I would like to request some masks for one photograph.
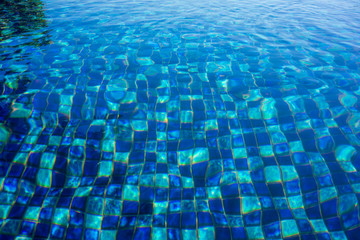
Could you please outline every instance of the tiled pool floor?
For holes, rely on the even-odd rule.
[[[4,0],[0,5],[0,157],[0,239],[197,239],[360,239],[359,201],[360,193],[360,14],[358,1],[285,1],[281,0],[253,1],[158,1],[38,0],[18,1]]]

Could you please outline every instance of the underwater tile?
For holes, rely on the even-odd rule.
[[[162,202],[157,201],[159,202],[154,202],[154,214],[158,214],[165,213],[167,212],[168,204],[168,203],[164,201]]]
[[[136,186],[129,185],[125,185],[123,189],[123,198],[124,200],[135,201],[139,201],[139,188]]]
[[[302,208],[304,207],[303,202],[302,196],[298,195],[299,196],[294,196],[288,197],[288,201],[291,209],[292,208],[293,209]]]
[[[50,187],[51,186],[52,176],[52,171],[47,169],[40,169],[38,172],[36,177],[37,183],[40,186],[46,187]]]
[[[341,195],[339,198],[339,205],[338,203],[339,214],[342,215],[347,212],[348,212],[354,208],[358,205],[358,201],[355,195],[356,194],[348,194],[344,195]]]
[[[210,198],[220,198],[221,196],[221,191],[219,187],[208,187],[207,190],[207,194],[209,197]]]
[[[249,157],[248,159],[251,172],[252,171],[254,171],[259,169],[263,167],[263,162],[260,157]]]
[[[163,239],[164,236],[166,236],[166,228],[154,227],[153,227],[152,231],[152,235],[154,240],[159,240]]]
[[[264,239],[264,237],[263,232],[259,226],[256,226],[252,227],[247,227],[245,228],[247,233],[247,237],[250,239]]]
[[[167,174],[156,174],[155,179],[155,186],[158,187],[169,187],[169,179]]]
[[[85,239],[94,240],[98,239],[99,237],[99,231],[94,229],[86,229],[85,232]]]
[[[330,232],[331,237],[336,240],[341,239],[346,239],[346,234],[342,231],[338,231],[334,232]]]
[[[280,182],[281,180],[280,170],[279,167],[275,166],[268,166],[266,167],[265,168],[265,176],[268,183]]]
[[[87,206],[86,208],[89,213],[97,214],[101,215],[103,212],[103,198],[99,197],[89,197],[87,202]]]
[[[193,155],[193,159],[192,161],[193,163],[197,163],[207,161],[209,160],[209,154],[208,149],[204,148],[195,148],[194,151]]]
[[[290,181],[296,179],[298,179],[299,178],[295,168],[292,166],[280,166],[282,174],[282,177],[283,181]]]
[[[99,177],[110,176],[112,174],[113,170],[113,162],[107,161],[103,161],[99,164],[100,166],[98,171],[98,175]]]
[[[1,229],[1,232],[5,234],[8,234],[17,235],[18,228],[20,223],[20,221],[16,220],[8,219],[6,220],[5,220]]]
[[[100,229],[101,226],[102,216],[98,215],[88,214],[86,216],[86,221],[85,226],[88,228]]]
[[[50,4],[46,9],[40,4],[24,4],[26,11],[39,13],[30,20],[13,13],[12,7],[6,6],[3,12],[8,24],[1,42],[4,53],[0,65],[1,92],[0,107],[0,180],[0,213],[2,237],[12,239],[48,238],[55,239],[148,239],[152,238],[249,239],[337,239],[356,238],[359,232],[358,200],[360,191],[359,154],[358,108],[360,95],[357,56],[350,40],[353,31],[325,18],[324,23],[341,33],[346,46],[326,29],[303,23],[302,32],[294,30],[298,46],[294,48],[295,38],[278,39],[285,28],[271,28],[269,24],[263,24],[260,31],[222,31],[242,23],[232,16],[239,11],[226,11],[226,4],[220,4],[217,11],[197,16],[199,21],[187,25],[200,11],[186,11],[192,8],[180,2],[171,4],[173,8],[189,14],[186,18],[175,19],[165,6],[124,2],[118,12],[108,11],[108,6],[95,3],[91,6],[79,4],[73,9],[70,4],[59,7]],[[46,21],[52,21],[57,13],[64,22],[74,10],[82,12],[85,20],[57,25],[48,35]],[[258,6],[239,5],[248,19],[257,14]],[[290,4],[280,20],[291,20],[287,15],[293,8]],[[197,9],[208,10],[214,6],[200,3]],[[213,25],[202,24],[213,17],[218,20]],[[102,34],[89,30],[95,24]],[[155,17],[164,17],[170,21],[157,21]],[[340,6],[332,11],[340,12],[346,6]],[[317,52],[305,47],[310,43]],[[178,31],[166,32],[169,27]],[[276,5],[267,6],[272,11]],[[44,13],[48,19],[42,21]]]
[[[192,157],[193,153],[193,149],[191,149],[189,150],[180,151],[179,154],[179,164],[183,165],[188,164],[192,163],[191,162]]]
[[[142,58],[137,58],[136,60],[140,65],[144,66],[153,65],[154,63],[154,62],[151,58],[147,57],[140,57]]]
[[[342,161],[349,161],[356,151],[354,147],[353,146],[345,145],[340,145],[342,146],[338,146],[335,151],[336,157],[337,160],[341,162]]]
[[[34,220],[38,220],[40,212],[40,207],[33,207],[29,206],[26,211],[24,217],[24,219]]]
[[[242,213],[245,214],[250,213],[254,211],[260,210],[261,208],[260,202],[257,197],[242,197],[241,200]]]
[[[205,228],[200,228],[198,229],[199,239],[208,239],[210,240],[215,239],[215,231],[213,227],[207,227]]]
[[[60,225],[66,226],[68,222],[69,214],[69,209],[57,208],[54,213],[53,219],[53,223]]]
[[[186,177],[181,177],[182,186],[185,188],[193,188],[194,186],[194,182],[192,178]]]
[[[133,120],[132,123],[133,129],[136,131],[146,131],[148,130],[147,121],[137,120]]]
[[[80,187],[78,188],[77,188],[74,194],[74,196],[80,197],[87,196],[89,195],[91,191],[91,187]]]
[[[260,155],[263,157],[267,157],[274,156],[274,153],[271,145],[267,145],[263,146],[260,146]]]
[[[295,220],[283,220],[282,222],[281,220],[282,235],[283,237],[287,237],[299,234],[298,228]]]
[[[244,148],[234,148],[232,149],[234,158],[242,158],[247,157],[246,149]]]
[[[111,240],[112,239],[116,239],[116,231],[114,230],[102,230],[101,232],[100,239],[103,240],[107,239]]]
[[[239,183],[251,183],[251,176],[249,171],[238,171],[237,173],[239,181]]]
[[[119,200],[114,199],[110,199],[106,198],[105,203],[104,214],[106,215],[110,215],[119,216],[121,214],[122,202]]]
[[[327,231],[327,229],[325,225],[323,220],[321,219],[313,219],[315,220],[310,220],[311,224],[312,225],[315,232],[323,232]]]
[[[0,205],[0,209],[2,209],[0,218],[2,219],[6,219],[10,210],[11,206],[9,205]]]
[[[321,188],[320,191],[320,202],[324,202],[330,199],[337,197],[337,192],[335,187],[327,187],[325,188]]]

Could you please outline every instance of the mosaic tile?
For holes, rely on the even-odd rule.
[[[359,14],[356,1],[310,2],[292,3],[274,0],[266,2],[210,1],[204,2],[176,1],[160,3],[154,0],[131,2],[112,0],[105,4],[98,1],[64,2],[57,0],[40,0],[18,1],[4,0],[0,5],[3,18],[0,35],[0,239],[298,239],[357,239],[360,234],[359,201],[360,186],[359,69],[359,52],[356,28]]]

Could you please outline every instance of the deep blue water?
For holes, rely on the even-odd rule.
[[[360,4],[357,0],[303,1],[267,0],[254,1],[214,0],[199,1],[111,0],[107,1],[91,0],[2,0],[0,7],[0,239],[125,239],[284,239],[293,240],[360,239],[359,201],[360,193]]]

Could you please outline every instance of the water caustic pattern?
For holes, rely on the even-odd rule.
[[[141,0],[137,1],[5,0],[0,3],[0,188],[0,239],[215,239],[360,239],[359,201],[360,197],[360,10],[358,1],[296,1],[271,0],[251,1],[199,1],[181,0],[169,1]]]

